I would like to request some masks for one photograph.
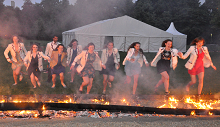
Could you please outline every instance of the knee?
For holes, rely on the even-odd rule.
[[[165,77],[164,78],[165,82],[167,80],[169,80],[169,76]]]
[[[89,81],[82,81],[86,84],[89,84]]]
[[[191,84],[195,84],[196,82],[196,80],[193,80],[192,79]]]

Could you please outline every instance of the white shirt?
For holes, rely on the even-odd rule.
[[[59,43],[60,44],[62,43],[56,42],[55,44],[53,40],[52,42],[48,43],[46,47],[45,54],[46,55],[49,57],[51,56],[53,50],[55,50]]]

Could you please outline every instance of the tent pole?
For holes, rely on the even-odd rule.
[[[124,48],[124,53],[125,51],[126,42],[126,38],[125,36]]]
[[[100,50],[98,51],[101,51],[101,42],[102,44],[101,39],[101,35],[100,37]]]

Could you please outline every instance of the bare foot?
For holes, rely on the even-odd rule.
[[[51,88],[55,88],[55,84],[53,84]]]

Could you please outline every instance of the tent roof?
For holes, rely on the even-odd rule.
[[[175,27],[173,22],[172,21],[169,27],[166,31],[167,32],[168,32],[174,35],[186,35],[184,34],[183,34],[177,31]]]
[[[149,37],[171,37],[172,35],[172,34],[147,24],[135,19],[125,15],[121,17],[110,19],[100,21],[87,25],[74,29],[63,32],[62,34],[72,34],[74,33],[80,35],[87,35],[106,36],[130,36]]]

